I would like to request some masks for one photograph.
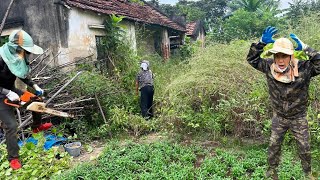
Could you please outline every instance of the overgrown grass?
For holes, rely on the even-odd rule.
[[[184,133],[208,132],[217,136],[222,135],[234,135],[238,137],[268,137],[270,128],[270,120],[272,115],[265,75],[256,70],[247,63],[246,58],[251,42],[243,41],[238,41],[234,41],[229,44],[214,44],[204,49],[199,49],[189,61],[174,66],[174,70],[170,73],[171,78],[169,81],[159,80],[165,84],[158,95],[161,97],[161,105],[159,109],[161,116],[159,121],[163,128],[171,132]],[[320,49],[320,30],[318,22],[319,20],[318,14],[302,19],[299,26],[291,27],[287,29],[279,29],[281,36],[289,36],[289,33],[294,33],[298,35],[303,42],[316,49]],[[319,111],[319,102],[320,96],[318,92],[319,83],[319,76],[312,79],[309,90],[310,100],[310,105],[308,108],[308,119],[310,127],[312,139],[312,143],[316,146],[320,144],[319,126],[320,122],[318,117]],[[259,40],[252,40],[253,43]]]
[[[106,148],[97,161],[80,165],[73,169],[59,176],[52,177],[55,179],[265,179],[265,172],[267,168],[266,155],[266,145],[255,145],[239,147],[212,147],[197,145],[184,145],[173,143],[167,141],[148,144],[140,144],[127,141],[126,143],[113,141]],[[279,175],[280,179],[301,179],[303,175],[300,164],[293,153],[285,148],[279,171]]]
[[[173,128],[174,131],[181,128],[181,131],[196,131],[203,130],[212,132],[216,134],[221,134],[238,133],[239,136],[248,135],[261,135],[265,126],[264,120],[269,119],[269,105],[264,102],[268,101],[268,93],[264,76],[260,73],[252,68],[246,61],[246,56],[251,43],[244,41],[236,41],[228,45],[218,44],[199,50],[192,59],[188,63],[177,66],[174,72],[174,79],[165,85],[166,86],[161,95],[164,100],[162,101],[161,114],[163,119],[163,123],[167,124],[169,129]],[[244,128],[257,127],[252,131],[245,132]],[[170,124],[176,124],[171,127]],[[238,127],[241,129],[234,129]]]

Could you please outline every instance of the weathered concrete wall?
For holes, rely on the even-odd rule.
[[[53,3],[57,0],[15,0],[6,22],[10,22],[14,21],[18,19],[23,21],[23,29],[29,33],[33,37],[35,44],[37,44],[45,49],[52,47],[56,52],[60,46],[63,41],[65,46],[66,37],[65,30],[68,26],[59,27],[59,25],[63,25],[59,21],[65,16],[60,9],[63,6]],[[3,17],[9,4],[11,0],[1,0],[0,7],[0,17]]]
[[[126,39],[125,41],[130,44],[131,49],[135,52],[137,52],[137,45],[136,30],[135,23],[131,21],[123,20],[122,22],[121,20],[121,24],[126,27],[125,28],[126,36],[125,34]]]
[[[94,59],[97,55],[96,48],[96,36],[100,36],[104,35],[104,30],[96,28],[89,28],[89,25],[102,25],[105,18],[104,16],[100,16],[96,13],[88,11],[84,11],[76,8],[69,9],[71,10],[66,9],[66,11],[69,11],[69,20],[68,39],[67,41],[68,47],[64,48],[63,47],[59,50],[62,52],[59,58],[59,62],[62,63],[68,61],[72,61],[79,58],[88,56],[93,54]]]
[[[161,45],[162,43],[162,32],[164,28],[163,28],[159,26],[154,26],[139,24],[140,25],[136,25],[136,29],[137,47],[138,51],[142,54],[145,55],[157,53],[160,55],[162,55]]]
[[[201,47],[204,48],[205,46],[205,32],[204,28],[200,28],[198,35],[197,40],[201,42]]]
[[[61,48],[61,51],[66,55],[61,55],[58,60],[64,62],[69,60],[72,61],[79,58],[88,56],[93,54],[93,58],[97,58],[96,36],[101,36],[105,35],[105,31],[102,27],[103,23],[107,19],[108,15],[100,15],[94,12],[89,11],[85,11],[77,8],[72,8],[69,12],[69,26],[68,35],[69,33],[68,42],[68,48]],[[131,48],[136,52],[136,45],[135,28],[134,23],[129,21],[124,20],[120,23],[125,26],[126,36],[125,34],[126,40],[129,43]],[[92,25],[96,25],[97,28],[92,27]]]
[[[102,25],[108,15],[100,15],[91,11],[86,11],[73,7],[70,9],[60,4],[58,0],[15,0],[9,15],[7,22],[13,22],[18,20],[23,22],[23,29],[29,33],[33,38],[35,43],[44,49],[51,48],[54,55],[60,52],[58,59],[55,63],[56,65],[61,64],[93,54],[93,58],[96,58],[96,41],[95,36],[103,36],[105,32],[102,28],[90,28],[89,25]],[[127,34],[128,42],[135,51],[140,48],[144,48],[146,54],[157,52],[167,58],[168,58],[170,53],[168,38],[168,34],[164,28],[148,26],[147,28],[151,35],[140,39],[145,42],[143,47],[138,47],[139,43],[137,41],[137,30],[138,26],[135,22],[123,20],[122,24],[127,27]],[[0,0],[0,18],[3,17],[10,2],[10,0]]]

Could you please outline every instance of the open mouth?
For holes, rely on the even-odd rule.
[[[285,65],[278,65],[279,68],[283,70],[284,69],[286,68]]]

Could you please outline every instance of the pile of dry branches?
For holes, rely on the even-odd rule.
[[[46,50],[45,53],[39,56],[30,62],[31,72],[31,77],[34,82],[44,89],[46,93],[44,101],[47,105],[49,107],[60,111],[64,111],[74,115],[76,119],[77,118],[81,118],[83,110],[88,103],[85,101],[90,101],[95,98],[85,96],[77,97],[71,91],[77,91],[78,87],[74,86],[72,82],[74,81],[81,72],[75,73],[74,70],[74,65],[82,63],[88,59],[87,58],[83,58],[73,62],[69,62],[64,64],[54,66],[56,60],[60,53],[54,55],[48,50]],[[51,117],[50,115],[46,115],[43,117]]]
[[[87,96],[86,95],[78,97],[72,92],[79,92],[81,87],[79,87],[72,82],[81,74],[81,71],[75,72],[75,66],[79,64],[94,62],[96,61],[90,59],[92,55],[75,61],[63,64],[57,65],[56,61],[60,53],[53,55],[51,51],[48,49],[42,54],[30,61],[31,75],[31,79],[42,88],[46,92],[43,98],[45,103],[46,103],[46,107],[65,112],[72,114],[74,116],[74,120],[81,120],[84,116],[85,110],[94,108],[96,110],[101,112],[104,119],[106,121],[101,107],[97,96],[93,97]],[[32,117],[31,112],[21,108],[20,109],[16,109],[17,113],[17,119],[19,120],[19,126],[21,137],[24,138],[24,131],[32,121]],[[43,114],[42,119],[47,122],[52,120],[54,118],[62,118],[60,117],[55,117],[49,114]],[[16,86],[21,89],[21,88],[26,88],[26,86],[16,82]],[[97,104],[100,109],[97,109]],[[20,119],[18,116],[20,114]],[[1,136],[1,130],[0,133]]]

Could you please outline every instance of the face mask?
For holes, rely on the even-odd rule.
[[[7,43],[0,47],[0,54],[4,61],[7,65],[12,74],[13,74],[18,77],[23,79],[26,78],[30,70],[29,66],[26,63],[25,54],[26,53],[22,51],[21,48],[19,50],[19,46],[10,42],[7,42]]]
[[[148,66],[147,63],[141,63],[140,67],[144,70],[148,70]]]
[[[26,51],[25,50],[24,58],[27,65],[29,65],[29,58],[31,53]]]
[[[287,67],[283,69],[282,69],[278,67],[280,66],[276,65],[277,68],[280,73],[281,73],[285,72],[288,68],[288,65]]]

